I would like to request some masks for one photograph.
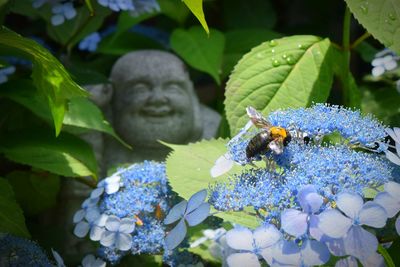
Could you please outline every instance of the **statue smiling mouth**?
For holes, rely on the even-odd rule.
[[[173,115],[174,111],[171,107],[167,106],[156,106],[158,107],[152,106],[147,106],[142,109],[140,113],[141,113],[142,116],[149,117],[164,117]]]

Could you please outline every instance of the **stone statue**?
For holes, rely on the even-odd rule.
[[[103,170],[121,163],[141,162],[145,159],[163,161],[170,150],[157,141],[160,140],[171,143],[182,144],[199,140],[203,138],[209,139],[216,135],[220,120],[219,114],[200,104],[198,100],[185,65],[178,57],[170,53],[154,50],[143,50],[129,53],[118,59],[112,69],[110,77],[113,88],[113,94],[110,103],[105,111],[118,135],[134,149],[128,149],[115,140],[107,137],[105,140],[102,158]],[[111,89],[102,90],[107,92]]]

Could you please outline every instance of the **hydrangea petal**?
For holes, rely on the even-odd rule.
[[[96,207],[92,207],[94,208],[88,208],[86,211],[85,217],[88,222],[94,222],[98,217],[99,219],[100,213],[100,212],[98,208]]]
[[[104,232],[101,237],[100,242],[103,246],[108,247],[110,247],[114,245],[116,240],[116,236],[117,234],[116,232],[104,231]]]
[[[335,238],[339,238],[343,237],[347,233],[350,228],[352,224],[352,221],[348,218],[343,215],[339,212],[339,211],[331,209],[333,210],[327,210],[323,212],[318,216],[319,220],[318,227],[322,232],[330,237]]]
[[[275,244],[282,238],[282,234],[281,233],[274,225],[268,224],[266,225],[261,226],[254,230],[253,235],[255,246],[262,249],[268,247],[269,247]]]
[[[64,9],[64,13],[65,17],[69,20],[75,17],[77,13],[76,12],[76,11],[72,5],[72,2],[71,5],[67,7]]]
[[[336,203],[339,209],[344,212],[347,216],[353,219],[355,219],[357,216],[363,205],[363,201],[362,197],[357,194],[344,192],[346,193],[341,193],[338,195]]]
[[[244,250],[253,251],[253,233],[248,229],[244,227],[237,227],[227,232],[226,237],[226,241],[229,247],[230,247],[237,250]]]
[[[387,215],[389,218],[393,217],[397,214],[400,209],[400,201],[397,201],[392,195],[387,192],[379,192],[375,197],[374,202],[375,202],[382,206],[386,211]]]
[[[372,253],[366,260],[361,260],[362,265],[368,267],[368,266],[379,267],[384,267],[386,266],[384,258],[380,254],[376,253]]]
[[[394,164],[399,165],[400,165],[400,157],[388,150],[386,151],[385,152],[387,159],[394,163]]]
[[[400,201],[400,184],[392,181],[389,182],[384,185],[384,187],[385,191],[389,193],[393,197]]]
[[[273,255],[273,260],[278,262],[279,264],[284,265],[300,266],[301,256],[299,247],[292,241],[287,241],[286,240],[279,242],[278,245],[274,246]]]
[[[61,25],[64,21],[64,17],[62,15],[58,14],[53,16],[52,15],[51,21],[52,25],[56,26]]]
[[[233,167],[234,161],[229,157],[229,153],[226,153],[218,158],[215,163],[213,167],[211,168],[210,173],[212,177],[217,177],[227,172]]]
[[[85,212],[86,214],[85,210],[81,209],[79,210],[74,214],[73,219],[73,223],[77,223],[81,221],[82,221],[85,216]]]
[[[88,234],[90,226],[87,222],[83,221],[81,221],[75,226],[74,230],[74,234],[78,237],[82,238]]]
[[[118,192],[119,188],[120,188],[120,184],[118,183],[106,183],[105,188],[106,193],[108,194],[112,194]]]
[[[89,254],[85,256],[82,261],[82,265],[83,267],[87,267],[91,266],[91,263],[95,260],[95,256],[91,254]]]
[[[204,189],[200,191],[191,196],[189,200],[188,201],[187,207],[185,213],[188,214],[199,207],[205,200],[207,196],[207,191],[208,190]]]
[[[210,204],[208,203],[203,203],[196,209],[190,213],[185,216],[186,221],[187,221],[189,226],[193,226],[197,225],[202,222],[209,216],[210,210]]]
[[[62,258],[59,253],[51,248],[51,251],[56,262],[57,266],[58,267],[66,267],[64,262]]]
[[[122,250],[120,251],[125,251],[129,250],[132,246],[132,236],[129,234],[123,233],[119,233],[116,237],[115,245],[117,249]]]
[[[130,218],[125,218],[121,220],[119,231],[120,232],[128,234],[133,232],[135,228],[135,220]]]
[[[96,225],[102,227],[104,227],[108,218],[108,215],[106,214],[101,214],[96,220],[94,223]]]
[[[90,198],[94,199],[99,197],[103,194],[104,190],[104,188],[102,187],[98,188],[97,188],[92,191],[90,195]]]
[[[259,267],[261,266],[258,259],[257,255],[256,255],[253,253],[236,253],[229,255],[227,258],[227,262],[229,267],[244,267],[242,266],[251,267]]]
[[[105,226],[107,230],[112,231],[114,232],[119,230],[120,226],[120,218],[114,215],[110,215],[107,219]]]
[[[378,242],[376,237],[368,231],[364,230],[361,226],[353,225],[350,229],[347,235],[344,239],[344,243],[345,249],[348,254],[356,257],[360,259],[360,260],[367,259],[371,253],[376,252],[378,246]]]
[[[306,196],[305,205],[303,208],[305,212],[310,213],[314,213],[318,212],[323,203],[323,199],[322,196],[316,193],[311,193]]]
[[[97,226],[92,226],[92,228],[90,230],[90,239],[94,241],[99,241],[101,238],[104,232],[106,231],[105,228]]]
[[[302,212],[294,209],[287,209],[282,212],[281,217],[281,228],[287,233],[296,237],[298,237],[306,233],[308,224],[307,225],[307,220],[308,214]]]
[[[398,235],[400,235],[400,216],[398,217],[397,218],[395,224],[396,232],[397,230]]]
[[[316,215],[312,215],[314,214],[310,215],[308,220],[309,228],[309,232],[311,236],[317,240],[320,240],[323,235],[323,233],[318,227],[319,221],[319,217]]]
[[[387,214],[384,208],[380,205],[370,201],[366,203],[365,203],[360,211],[359,216],[359,223],[362,224],[377,228],[381,228],[385,226],[387,218]]]
[[[389,135],[395,142],[400,143],[400,128],[396,127],[392,129],[390,128],[386,128],[385,130]]]
[[[164,221],[164,224],[169,224],[173,223],[178,220],[182,218],[186,209],[187,205],[187,201],[185,200],[182,201],[174,206],[170,211],[166,217]]]
[[[183,219],[167,234],[167,235],[165,238],[165,244],[168,250],[171,250],[177,247],[184,239],[186,235],[187,229],[186,225]]]
[[[351,257],[347,257],[336,262],[335,267],[358,267],[358,263],[356,259],[356,258],[349,256]]]
[[[347,255],[344,244],[344,239],[342,238],[337,238],[339,239],[328,237],[330,236],[323,235],[320,240],[322,242],[327,246],[332,255],[340,257]]]
[[[303,244],[301,248],[301,252],[303,263],[304,264],[308,266],[321,265],[325,264],[329,260],[330,256],[330,253],[327,247],[324,243],[314,240],[306,240]]]

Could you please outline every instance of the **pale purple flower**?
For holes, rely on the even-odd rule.
[[[272,247],[280,241],[282,237],[282,235],[278,229],[273,225],[267,224],[257,228],[253,232],[246,228],[242,227],[238,227],[231,230],[227,232],[226,237],[226,241],[229,246],[234,249],[243,252],[237,253],[233,253],[228,256],[226,260],[230,267],[249,266],[261,266],[258,259],[258,255],[262,255],[264,258],[269,257],[268,249]]]
[[[121,177],[120,177],[117,172],[116,174],[104,179],[98,183],[97,188],[93,190],[90,197],[93,198],[97,198],[102,195],[104,191],[108,194],[112,194],[118,192],[120,188],[123,184],[121,181]]]
[[[382,206],[386,211],[388,217],[391,218],[395,216],[400,210],[400,184],[392,181],[387,183],[384,186],[384,192],[381,192],[377,194],[374,200],[374,202],[375,202]],[[400,215],[396,220],[395,225],[397,233],[400,235]]]
[[[316,226],[317,218],[314,214],[318,212],[321,207],[323,203],[323,198],[317,192],[313,185],[304,186],[298,193],[297,198],[299,203],[303,211],[301,211],[294,209],[286,209],[282,212],[281,217],[281,228],[287,233],[296,237],[300,237],[310,231],[311,236],[314,228],[316,232]]]
[[[378,244],[377,238],[372,234],[361,227],[362,225],[366,225],[377,228],[380,228],[385,226],[387,218],[387,214],[384,208],[378,204],[373,202],[367,202],[364,204],[362,199],[359,195],[351,193],[340,193],[337,198],[336,205],[346,216],[343,215],[339,210],[335,209],[326,210],[318,216],[319,220],[318,227],[324,234],[331,238],[338,239],[343,238],[343,250],[349,255],[355,256],[361,260],[366,260],[370,255],[376,251]]]
[[[112,10],[117,12],[123,10],[121,11],[132,10],[134,9],[134,4],[133,6],[132,0],[98,0],[98,3],[103,6],[106,7],[110,8]]]
[[[98,212],[89,213],[89,215],[86,219],[81,221],[77,223],[74,229],[74,234],[78,237],[82,238],[84,237],[90,232],[89,236],[91,240],[95,241],[99,241],[101,239],[107,219],[108,219],[108,215],[104,214],[100,214],[100,212],[96,211]]]
[[[98,196],[97,198],[89,198],[84,201],[81,206],[82,209],[78,210],[74,215],[73,220],[74,223],[78,223],[84,219],[85,217],[86,219],[95,217],[99,212],[97,206],[97,204],[99,200]]]
[[[103,246],[108,247],[114,247],[119,250],[126,251],[130,249],[132,245],[132,236],[130,235],[135,229],[135,220],[131,218],[125,218],[121,219],[118,217],[113,215],[109,215],[107,219],[105,225],[105,229],[101,235],[100,242]]]
[[[53,17],[52,15],[51,21],[52,25],[57,26],[63,24],[65,20],[70,20],[74,18],[75,17],[77,13],[74,7],[72,2],[66,2],[68,3],[58,4],[54,5],[52,9]]]
[[[374,59],[372,60],[371,65],[373,66],[372,73],[373,76],[377,77],[383,74],[387,71],[394,70],[398,66],[397,62],[398,58],[391,50],[387,49],[384,50],[376,54]]]
[[[91,254],[89,254],[85,256],[82,261],[82,267],[104,267],[106,266],[106,262],[99,258],[97,258],[93,255]]]

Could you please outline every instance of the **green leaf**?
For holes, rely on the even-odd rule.
[[[205,18],[203,10],[203,0],[182,0],[199,21],[203,28],[206,32],[208,34],[210,34],[210,32],[206,21]]]
[[[221,81],[220,76],[225,40],[224,35],[217,30],[211,29],[211,33],[209,37],[202,31],[200,27],[193,27],[188,30],[177,29],[172,33],[170,41],[172,49],[180,56],[191,66],[196,69],[203,71],[211,75],[219,85]]]
[[[50,23],[50,17],[47,18],[47,31],[50,37],[57,42],[65,46],[70,49],[81,40],[90,34],[98,30],[102,25],[104,20],[107,16],[111,14],[111,10],[97,4],[93,7],[95,8],[95,13],[92,13],[86,6],[82,6],[77,9],[77,16],[70,20],[66,20],[62,25],[55,26]]]
[[[313,102],[325,102],[328,97],[332,81],[333,74],[331,63],[332,57],[329,56],[331,48],[330,40],[313,36],[291,36],[266,42],[254,48],[241,59],[234,69],[227,84],[225,104],[226,112],[232,135],[236,133],[249,120],[245,110],[247,106],[252,106],[264,114],[281,108],[309,106]]]
[[[0,0],[0,8],[2,8],[2,6],[6,4],[8,1],[9,0]]]
[[[89,130],[96,130],[108,134],[112,136],[124,145],[130,148],[130,146],[123,141],[115,132],[111,125],[105,119],[100,109],[93,103],[89,99],[81,97],[72,98],[68,103],[67,108],[62,125],[77,127]],[[21,79],[16,81],[11,81],[5,84],[0,91],[0,96],[4,96],[7,97],[31,110],[34,114],[48,122],[52,120],[49,114],[49,110],[45,103],[45,100],[38,94],[36,89],[30,81]]]
[[[229,175],[236,173],[244,169],[236,164],[228,173],[216,178],[211,177],[210,170],[218,158],[222,155],[226,153],[226,140],[220,139],[216,140],[210,140],[193,143],[186,145],[178,145],[163,143],[174,150],[167,156],[166,164],[167,176],[172,189],[182,197],[188,199],[195,193],[202,189],[207,189],[212,184],[219,182],[227,182]],[[259,226],[255,216],[249,215],[245,212],[219,212],[214,215],[228,221],[241,224],[241,225],[253,228]]]
[[[86,96],[89,94],[73,81],[68,73],[59,61],[48,51],[31,39],[25,38],[1,26],[0,33],[0,46],[4,46],[5,48],[14,50],[14,52],[21,54],[33,62],[33,71],[32,76],[34,84],[38,89],[40,94],[46,98],[53,118],[56,135],[60,133],[65,111],[66,100],[78,96]]]
[[[155,41],[149,38],[142,35],[130,32],[127,32],[113,39],[113,36],[109,36],[103,39],[100,43],[98,47],[97,52],[105,54],[112,55],[121,56],[134,50],[145,49],[163,49],[162,45]]]
[[[13,188],[18,202],[21,206],[26,214],[31,215],[35,215],[56,205],[57,201],[57,197],[60,187],[60,178],[56,175],[44,172],[15,171],[8,174],[6,177]]]
[[[226,42],[223,63],[222,77],[227,77],[233,69],[233,68],[243,55],[251,50],[255,46],[265,41],[273,39],[282,37],[282,35],[278,33],[269,30],[257,28],[249,28],[243,29],[229,31],[225,33]]]
[[[387,47],[400,54],[400,2],[397,0],[345,0],[348,6],[355,17],[372,35]]]
[[[379,52],[379,50],[375,48],[371,45],[365,41],[363,41],[357,46],[356,46],[355,50],[361,57],[365,62],[369,64],[371,63],[375,56],[375,54]]]
[[[0,178],[0,232],[6,233],[10,233],[16,235],[29,238],[30,235],[26,226],[24,216],[22,211],[20,207],[16,202],[13,190],[10,184],[4,178]]]
[[[92,176],[97,179],[97,165],[94,154],[90,146],[82,140],[70,134],[62,133],[57,138],[49,132],[42,129],[31,129],[31,132],[26,132],[10,133],[6,136],[2,136],[0,142],[0,151],[9,159],[18,163],[25,164],[60,175],[71,177],[75,177]]]
[[[252,27],[257,28],[272,29],[276,23],[277,17],[276,13],[273,6],[270,1],[266,0],[257,0],[237,1],[233,4],[231,0],[223,0],[223,20],[226,27],[230,29],[246,28],[250,28]]]
[[[374,114],[378,119],[382,120],[385,124],[395,126],[400,125],[400,105],[399,107],[400,99],[400,95],[395,88],[391,87],[383,86],[379,86],[376,88],[371,88],[363,87],[363,97],[361,109],[365,114]]]
[[[163,14],[179,23],[181,25],[183,25],[187,18],[190,13],[190,12],[187,7],[183,4],[181,0],[158,0],[158,2],[160,6],[161,11]]]
[[[85,0],[85,3],[87,7],[90,12],[91,15],[94,15],[94,11],[95,13],[91,0]]]
[[[385,248],[380,244],[378,244],[378,251],[383,257],[385,261],[386,265],[386,266],[390,267],[394,267],[396,266],[393,261],[391,257]]]
[[[344,52],[336,48],[332,48],[330,55],[332,59],[334,75],[335,74],[341,82],[343,94],[346,96],[343,104],[349,107],[360,109],[361,107],[362,93],[358,87],[356,82],[351,72],[348,71],[348,68],[345,67],[345,64],[349,64],[345,61]]]

